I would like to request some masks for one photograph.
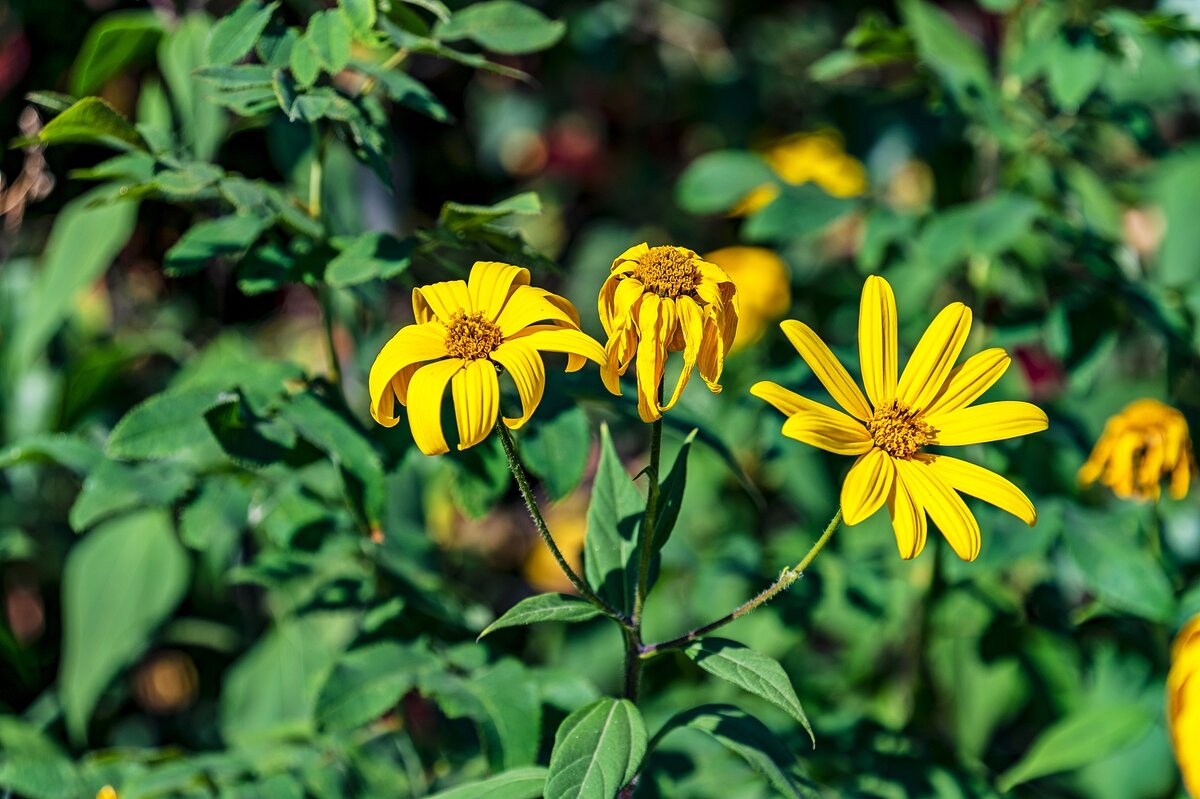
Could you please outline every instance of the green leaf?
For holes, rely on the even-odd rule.
[[[310,18],[304,37],[311,45],[323,68],[330,73],[337,73],[346,67],[349,62],[352,41],[351,28],[341,9],[328,9],[315,14]]]
[[[468,517],[477,519],[486,516],[511,485],[511,476],[506,459],[497,436],[490,436],[483,443],[463,451],[452,451],[446,459],[451,466],[453,478],[451,485],[451,493],[455,502]]]
[[[569,715],[561,724],[556,734],[545,787],[544,799],[612,799],[638,772],[647,750],[647,734],[641,715],[635,705],[626,699],[600,698]]]
[[[527,767],[507,771],[485,780],[455,787],[430,795],[427,799],[538,799],[542,796],[548,770],[543,767]]]
[[[587,601],[576,596],[554,593],[535,595],[521,600],[479,634],[480,639],[494,631],[505,628],[550,621],[571,622],[585,621],[600,615],[600,611]]]
[[[1160,162],[1156,168],[1152,194],[1162,208],[1166,221],[1166,228],[1157,261],[1156,279],[1169,286],[1191,285],[1195,279],[1196,253],[1200,251],[1200,225],[1193,224],[1195,207],[1194,189],[1200,182],[1200,148],[1193,147]]]
[[[75,435],[61,434],[41,434],[24,439],[0,452],[0,469],[5,469],[17,464],[50,462],[58,464],[77,474],[85,474],[104,460],[103,454],[95,444]]]
[[[511,215],[540,215],[544,209],[536,192],[526,192],[506,199],[490,206],[461,204],[453,202],[445,202],[439,214],[438,225],[449,230],[460,232],[479,227]]]
[[[776,181],[775,175],[763,159],[755,154],[743,151],[725,150],[705,154],[693,161],[682,174],[676,186],[675,197],[680,207],[692,213],[701,214],[723,213],[729,210],[756,188]]]
[[[169,276],[181,276],[195,273],[203,269],[213,258],[235,256],[244,252],[255,242],[268,225],[269,221],[255,216],[235,214],[228,216],[202,221],[189,228],[177,242],[166,252],[163,267]]]
[[[147,144],[131,123],[104,100],[98,97],[85,97],[72,105],[49,122],[32,139],[47,146],[69,143],[82,143],[102,145],[121,150],[148,150]]]
[[[167,507],[183,496],[192,485],[192,477],[176,463],[155,464],[151,463],[130,465],[115,461],[102,461],[85,479],[81,490],[68,515],[68,520],[73,530],[81,532],[102,519],[123,511],[145,507]]]
[[[208,87],[198,83],[194,75],[195,70],[208,65],[204,54],[212,24],[208,16],[202,13],[188,13],[178,25],[161,40],[158,53],[159,67],[167,84],[179,123],[178,130],[189,154],[196,160],[210,162],[214,160],[226,126],[226,115],[222,108],[207,99]]]
[[[196,77],[209,83],[220,90],[237,90],[271,85],[275,72],[270,66],[257,64],[244,64],[231,66],[210,66],[195,71]]]
[[[750,241],[775,241],[799,238],[819,231],[856,208],[858,203],[851,199],[834,197],[813,185],[787,186],[775,200],[749,217],[743,229],[744,236]]]
[[[14,716],[0,716],[0,788],[30,799],[74,799],[82,794],[83,790],[76,767],[55,742],[30,723]]]
[[[638,556],[638,531],[644,511],[644,500],[620,461],[606,425],[601,425],[601,451],[588,512],[588,523],[585,541],[585,576],[591,586],[618,610],[631,611],[637,582]]]
[[[510,0],[489,0],[465,7],[453,13],[448,21],[441,21],[434,27],[434,37],[446,41],[469,39],[487,50],[505,54],[523,54],[547,49],[559,41],[567,30],[564,22],[549,19],[538,10]]]
[[[207,576],[216,583],[223,582],[227,571],[233,562],[242,534],[248,525],[252,498],[251,490],[234,475],[212,476],[202,482],[197,495],[180,511],[179,526],[180,538],[186,546],[201,553]]]
[[[161,511],[145,511],[118,518],[95,529],[69,551],[63,573],[63,658],[58,679],[59,693],[69,734],[78,744],[84,741],[87,721],[98,699],[113,677],[149,646],[152,632],[182,600],[188,583],[189,566],[185,551],[175,536],[168,514]]]
[[[1111,514],[1088,514],[1085,518],[1080,510],[1070,509],[1064,535],[1068,550],[1088,585],[1105,605],[1157,622],[1168,623],[1174,618],[1175,602],[1172,586],[1158,559],[1137,544],[1137,519],[1131,514],[1115,517]]]
[[[375,0],[338,0],[338,4],[350,26],[357,34],[369,34],[375,26],[377,15]]]
[[[422,83],[405,72],[398,69],[384,69],[379,65],[361,61],[353,61],[352,65],[355,69],[376,79],[379,86],[388,97],[397,102],[440,122],[447,122],[453,119],[450,113],[432,92]]]
[[[690,728],[705,733],[740,757],[757,772],[782,796],[793,799],[819,795],[807,785],[801,786],[791,773],[796,759],[760,721],[734,706],[713,704],[698,707],[678,714],[668,721],[655,737],[655,744],[675,729]]]
[[[218,20],[209,33],[205,50],[206,63],[218,65],[232,64],[240,60],[252,50],[256,42],[267,26],[278,3],[274,2],[264,7],[259,0],[247,0],[235,8],[230,14]]]
[[[367,232],[352,240],[327,266],[324,280],[333,287],[347,287],[361,284],[373,279],[390,279],[406,271],[411,262],[412,242],[408,240],[401,241],[386,232]]]
[[[532,80],[528,74],[520,70],[493,62],[478,54],[462,52],[446,46],[434,39],[409,31],[387,19],[381,19],[381,25],[392,41],[397,47],[406,49],[414,53],[420,53],[448,59],[475,69],[480,69],[507,77],[528,82]],[[393,14],[401,7],[392,5]]]
[[[1022,759],[999,777],[997,784],[1000,791],[1006,794],[1018,785],[1043,776],[1059,772],[1074,770],[1103,758],[1133,743],[1143,736],[1156,720],[1142,705],[1131,703],[1085,707],[1055,722],[1039,736]]]
[[[804,727],[815,745],[815,739],[812,729],[788,676],[779,663],[774,659],[735,641],[710,637],[695,642],[684,650],[685,655],[706,671],[769,702],[787,713]]]
[[[312,85],[320,74],[321,68],[321,58],[314,42],[306,34],[301,36],[290,49],[288,57],[289,68],[297,83],[306,87]],[[285,99],[282,93],[277,88],[280,104],[285,111],[290,113],[293,98]],[[277,87],[281,85],[277,80]]]
[[[1097,86],[1104,72],[1106,57],[1091,39],[1086,37],[1073,44],[1061,35],[1056,41],[1049,45],[1051,52],[1047,57],[1046,72],[1047,84],[1053,97],[1063,110],[1073,114]]]
[[[438,666],[436,659],[422,647],[385,642],[356,649],[345,654],[338,661],[318,695],[316,705],[316,719],[322,727],[335,730],[352,729],[372,721],[388,711],[415,685],[420,671]]]
[[[159,459],[169,457],[191,447],[214,442],[203,415],[221,401],[219,390],[203,387],[190,387],[182,389],[167,391],[153,396],[133,408],[117,423],[109,437],[107,451],[114,457],[124,459]]]
[[[402,0],[404,3],[424,9],[430,12],[439,20],[443,22],[450,21],[451,13],[450,9],[440,0]]]
[[[113,77],[152,54],[162,33],[162,26],[157,15],[151,10],[113,11],[100,17],[88,32],[71,69],[70,92],[77,97],[89,94],[100,88]]]
[[[694,429],[685,439],[667,476],[661,483],[653,541],[653,550],[658,553],[666,543],[676,524],[683,500],[687,477],[687,461],[691,446],[699,433],[699,429]]]
[[[923,0],[901,0],[900,9],[904,20],[913,37],[919,57],[933,69],[947,86],[954,92],[960,103],[969,102],[976,94],[989,90],[992,84],[986,60],[980,48],[961,31],[946,13]]]

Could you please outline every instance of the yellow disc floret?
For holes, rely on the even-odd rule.
[[[678,247],[668,246],[660,246],[651,248],[637,259],[638,268],[633,273],[636,278],[651,291],[659,296],[674,299],[694,291],[699,278],[694,262],[695,255]]]
[[[876,446],[894,457],[909,459],[922,447],[931,442],[935,431],[919,414],[909,410],[895,401],[877,407],[867,424],[867,428]]]
[[[502,334],[499,327],[485,316],[482,312],[468,313],[460,310],[454,313],[449,324],[445,342],[447,352],[450,356],[469,361],[485,358],[497,348],[502,340]]]

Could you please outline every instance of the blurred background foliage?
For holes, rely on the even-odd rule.
[[[742,292],[745,321],[718,397],[693,384],[667,420],[667,461],[696,426],[685,505],[645,622],[651,640],[673,636],[741,603],[806,551],[834,509],[844,461],[782,439],[777,417],[746,391],[758,378],[812,391],[817,384],[776,331],[777,318],[803,318],[854,364],[858,291],[866,273],[885,274],[896,290],[908,346],[943,303],[961,299],[976,310],[970,350],[1003,345],[1016,363],[993,394],[1037,401],[1051,417],[1049,432],[968,455],[1022,485],[1041,511],[1036,528],[974,503],[985,533],[980,560],[961,564],[940,541],[914,562],[899,561],[883,515],[839,533],[803,581],[727,633],[783,662],[812,721],[818,745],[784,713],[716,681],[679,655],[648,669],[641,707],[652,732],[679,708],[728,700],[762,717],[788,755],[741,757],[693,729],[671,734],[648,760],[638,796],[754,798],[795,790],[863,797],[1179,797],[1162,711],[1169,636],[1200,607],[1200,514],[1193,498],[1138,505],[1077,487],[1076,473],[1109,416],[1138,396],[1163,399],[1197,422],[1200,342],[1199,6],[1186,0],[1123,4],[1072,2],[841,3],[618,0],[541,3],[542,14],[489,19],[488,4],[291,0],[270,4],[102,0],[0,0],[0,136],[23,145],[4,151],[0,287],[0,788],[37,799],[91,795],[108,783],[125,796],[423,796],[504,771],[545,765],[559,720],[620,684],[619,633],[604,621],[478,633],[500,613],[531,592],[568,589],[525,518],[496,441],[441,459],[421,456],[405,428],[368,427],[365,373],[382,342],[408,319],[411,286],[464,275],[476,257],[522,263],[578,305],[585,330],[600,335],[594,296],[614,256],[638,241],[686,245],[726,266]],[[552,373],[545,403],[521,440],[564,548],[581,552],[600,421],[608,421],[632,474],[644,463],[645,438],[632,401],[607,397],[593,373]]]

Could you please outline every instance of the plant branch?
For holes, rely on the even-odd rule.
[[[407,58],[409,51],[405,48],[400,48],[378,66],[377,70],[380,72],[386,72],[398,66]],[[370,94],[379,83],[379,78],[377,74],[372,74],[367,76],[361,85],[358,92],[359,96],[364,96]]]

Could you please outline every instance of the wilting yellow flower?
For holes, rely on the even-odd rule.
[[[1200,798],[1200,614],[1188,622],[1177,636],[1172,648],[1171,665],[1167,682],[1167,715],[1171,738],[1185,787],[1191,796]]]
[[[1142,399],[1133,402],[1109,419],[1090,456],[1078,473],[1079,482],[1086,487],[1098,480],[1120,497],[1156,501],[1160,496],[1160,480],[1170,476],[1169,490],[1172,498],[1181,499],[1187,494],[1191,475],[1197,469],[1187,422],[1179,411],[1154,399]]]
[[[785,183],[796,185],[813,182],[829,194],[841,198],[859,196],[867,190],[866,172],[861,162],[844,152],[840,139],[828,132],[792,134],[780,140],[763,152],[763,158],[779,178]],[[735,216],[749,215],[771,203],[779,195],[779,188],[773,184],[765,184],[751,191],[730,213]]]
[[[1031,403],[1008,401],[969,406],[1001,377],[1011,360],[1001,348],[985,350],[954,366],[968,336],[973,315],[961,302],[948,305],[928,327],[898,379],[897,314],[893,290],[884,278],[868,277],[860,300],[859,349],[865,395],[827,346],[805,323],[788,320],[780,325],[812,371],[846,413],[839,412],[767,381],[757,383],[750,391],[788,416],[782,434],[834,453],[858,456],[843,484],[840,501],[846,523],[853,524],[868,518],[886,503],[901,556],[906,559],[919,555],[926,541],[927,513],[962,560],[975,560],[982,546],[978,521],[956,491],[974,496],[1013,514],[1031,526],[1036,523],[1036,510],[1023,492],[1005,478],[967,461],[921,451],[928,445],[957,446],[1005,439],[1041,431],[1048,426],[1047,416]]]
[[[498,418],[500,394],[497,372],[500,366],[511,376],[521,401],[522,415],[503,420],[513,430],[523,425],[538,406],[545,388],[545,368],[541,352],[568,353],[567,371],[580,370],[588,358],[603,366],[605,353],[598,343],[580,331],[578,314],[569,300],[530,285],[529,270],[497,262],[476,262],[467,281],[455,280],[414,288],[412,300],[416,323],[402,328],[381,350],[371,368],[369,383],[372,417],[387,428],[399,422],[394,403],[407,406],[412,437],[422,452],[431,455],[449,451],[441,425],[441,406],[447,384],[451,386],[459,437],[458,450],[466,449],[484,440]]]
[[[544,513],[545,520],[568,564],[578,572],[582,569],[582,559],[587,527],[588,492],[581,490],[549,506]],[[550,549],[539,540],[530,550],[524,562],[523,571],[526,581],[535,589],[545,592],[576,593],[574,586],[559,566]]]
[[[731,351],[737,351],[759,340],[769,324],[783,315],[791,305],[789,270],[786,263],[772,250],[759,247],[733,246],[720,249],[705,255],[704,259],[719,266],[734,281],[740,306],[738,326]]]
[[[676,403],[694,368],[713,393],[720,392],[719,378],[738,326],[739,304],[734,283],[720,267],[708,262],[689,249],[672,246],[649,247],[645,242],[626,251],[616,258],[599,294],[599,315],[608,339],[606,349],[607,363],[602,370],[607,387],[619,394],[618,376],[623,375],[636,354],[639,417],[648,423],[656,420]],[[665,405],[661,400],[660,388],[668,352],[683,351],[683,365],[674,390]]]

